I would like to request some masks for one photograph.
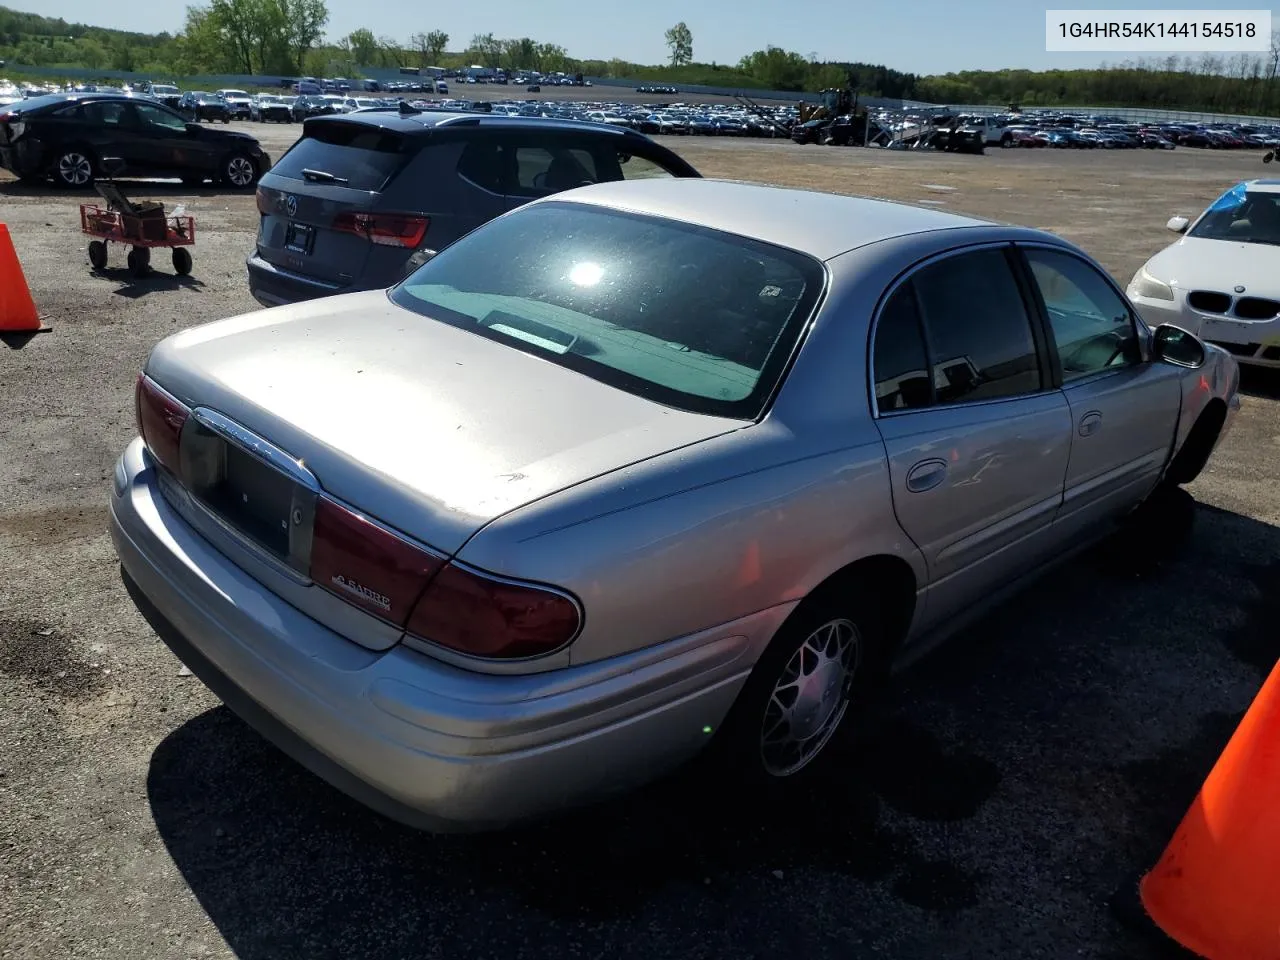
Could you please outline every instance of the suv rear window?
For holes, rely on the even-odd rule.
[[[270,172],[274,175],[296,180],[305,180],[303,170],[317,170],[347,181],[342,186],[361,191],[380,192],[405,166],[416,148],[416,140],[395,132],[360,123],[328,123],[309,125],[304,135],[279,161]]]
[[[687,223],[572,203],[550,202],[523,208],[482,227],[445,248],[392,291],[393,301],[426,317],[502,342],[636,395],[687,411],[754,420],[764,412],[822,290],[826,272],[818,261],[793,251]]]

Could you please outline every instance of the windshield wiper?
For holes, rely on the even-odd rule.
[[[350,183],[349,179],[338,177],[330,173],[325,171],[307,168],[302,171],[303,178],[310,182],[316,182],[331,183],[341,185],[346,185]]]

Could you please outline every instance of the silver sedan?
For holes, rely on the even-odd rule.
[[[507,213],[447,248],[396,287],[257,312],[177,333],[154,348],[136,385],[140,437],[125,450],[115,472],[111,527],[129,590],[160,636],[229,706],[309,768],[379,811],[434,830],[485,829],[594,799],[654,777],[704,750],[756,784],[797,776],[833,756],[825,746],[886,672],[976,616],[996,598],[1095,541],[1156,492],[1197,476],[1238,410],[1238,367],[1228,354],[1171,325],[1148,329],[1107,274],[1083,252],[1052,235],[891,203],[725,182],[655,178],[581,188]]]

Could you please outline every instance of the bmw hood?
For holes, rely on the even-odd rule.
[[[1186,237],[1152,257],[1143,267],[1150,276],[1179,290],[1206,289],[1232,293],[1237,286],[1244,286],[1246,295],[1280,299],[1280,246],[1265,244]]]

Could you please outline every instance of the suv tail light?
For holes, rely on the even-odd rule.
[[[140,435],[154,458],[172,472],[176,474],[179,468],[179,440],[182,428],[190,412],[189,408],[161,388],[145,374],[138,374],[135,393],[137,422]]]
[[[338,231],[351,233],[365,238],[374,244],[416,249],[421,243],[428,229],[430,221],[425,217],[395,214],[345,212],[338,215],[333,222],[333,228]]]
[[[269,198],[264,188],[260,187],[256,190],[255,197],[258,212],[262,215],[269,215],[272,211],[272,206]]]

